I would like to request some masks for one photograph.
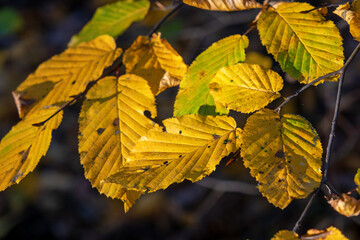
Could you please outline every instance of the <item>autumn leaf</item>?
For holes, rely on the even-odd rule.
[[[360,1],[358,0],[354,0],[351,6],[350,6],[349,2],[340,6],[333,12],[342,18],[349,24],[350,28],[350,32],[354,38],[358,41],[360,41]]]
[[[332,196],[328,199],[328,203],[338,212],[343,215],[347,217],[358,216],[360,213],[360,200],[358,200],[346,194],[342,194],[341,196],[334,195]]]
[[[262,8],[262,5],[254,0],[184,0],[183,2],[188,5],[203,9],[215,11],[237,11],[250,9],[255,8]]]
[[[239,62],[243,62],[245,59],[245,50],[249,43],[247,36],[236,35],[232,35],[213,44],[196,58],[189,68],[184,78],[181,82],[179,92],[176,99],[174,109],[174,116],[180,116],[190,114],[215,115],[227,113],[226,109],[222,108],[215,110],[215,105],[214,100],[210,93],[208,85],[218,70],[223,67],[233,65]]]
[[[274,111],[267,109],[263,109],[248,118],[243,134],[243,144],[241,152],[245,166],[250,169],[250,173],[259,183],[259,190],[268,200],[272,204],[282,209],[288,206],[293,199],[305,198],[320,185],[322,175],[321,172],[322,146],[318,135],[309,122],[300,116],[291,114],[279,115]]]
[[[357,186],[357,190],[360,195],[360,168],[359,168],[354,178],[354,181]]]
[[[53,108],[39,110],[36,114],[28,117],[22,120],[11,129],[8,134],[4,136],[0,143],[0,191],[4,190],[15,183],[19,183],[28,173],[32,172],[38,163],[41,157],[45,155],[50,145],[51,139],[51,133],[60,125],[62,118],[62,114],[61,112],[44,124],[43,126],[37,127],[31,125],[45,120],[53,113]]]
[[[99,78],[102,74],[104,69],[112,64],[122,53],[122,49],[116,49],[115,41],[112,37],[105,35],[99,37],[92,41],[79,44],[78,46],[68,49],[59,55],[53,57],[39,66],[34,73],[29,75],[25,81],[19,86],[13,94],[17,103],[20,119],[29,114],[36,114],[40,109],[44,109],[53,106],[60,106],[73,99],[73,97],[84,91],[88,83]]]
[[[236,123],[233,118],[225,116],[211,116],[188,115],[177,118],[171,118],[163,121],[166,131],[160,127],[156,127],[152,129],[143,137],[137,142],[129,157],[129,161],[126,167],[105,181],[119,184],[124,187],[130,189],[151,192],[166,188],[173,183],[179,183],[186,179],[193,181],[198,181],[213,172],[223,157],[235,152],[241,143],[241,130],[236,128]]]
[[[117,79],[114,77],[106,77],[93,86],[88,93],[82,107],[79,119],[79,150],[81,162],[84,167],[85,173],[85,177],[91,182],[92,186],[96,188],[102,193],[109,197],[121,199],[124,203],[125,212],[133,205],[136,199],[140,196],[141,192],[129,191],[116,184],[106,183],[100,182],[120,170],[123,166],[126,158],[136,142],[146,133],[148,129],[152,128],[154,123],[144,115],[144,111],[149,111],[154,118],[156,114],[155,99],[146,81],[139,76],[127,74]]]
[[[187,67],[182,58],[165,39],[161,39],[160,34],[153,34],[150,40],[147,36],[139,36],[134,42],[129,49],[124,52],[123,62],[126,67],[126,72],[140,76],[147,80],[154,94],[158,94],[167,88],[177,86],[185,74]]]
[[[106,34],[116,38],[120,35],[134,22],[142,20],[146,15],[149,9],[150,4],[148,0],[128,0],[124,1],[118,1],[114,3],[106,5],[97,9],[93,17],[83,28],[78,35],[73,36],[70,42],[69,41],[69,46],[75,46],[82,42],[86,42],[92,40],[101,35]]]
[[[209,85],[211,95],[214,97],[215,102],[228,109],[239,111],[245,113],[249,113],[260,109],[264,107],[275,99],[281,96],[279,92],[283,86],[283,79],[275,72],[271,70],[266,70],[262,65],[241,63],[228,67],[224,67],[219,70],[211,81]]]
[[[286,230],[282,230],[277,233],[272,239],[273,240],[297,240],[301,239],[306,240],[304,239],[319,240],[348,240],[341,232],[341,231],[334,227],[330,227],[325,230],[321,230],[311,229],[306,232],[308,233],[300,237],[299,237],[297,233],[290,231]]]
[[[275,59],[279,62],[282,69],[292,77],[305,84],[322,76],[340,69],[343,65],[344,55],[343,56],[342,38],[338,29],[333,22],[327,20],[317,11],[309,11],[315,8],[307,3],[292,2],[294,3],[281,2],[271,7],[260,16],[258,21],[257,26],[262,44],[266,47],[268,52],[274,55]],[[325,79],[331,81],[337,81],[337,76]]]

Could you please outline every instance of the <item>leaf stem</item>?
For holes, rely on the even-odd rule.
[[[184,3],[181,1],[178,5],[162,18],[153,28],[148,34],[149,39],[152,35],[152,34],[156,32],[167,19],[175,13],[181,8],[184,6]]]

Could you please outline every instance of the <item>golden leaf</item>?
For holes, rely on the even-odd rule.
[[[258,21],[257,26],[262,44],[266,47],[268,52],[274,55],[275,59],[279,62],[282,69],[292,77],[299,80],[302,83],[308,83],[326,74],[339,70],[343,66],[344,54],[343,56],[342,38],[337,28],[333,22],[327,21],[317,10],[311,11],[314,7],[306,3],[295,2],[291,3],[285,2],[281,2],[271,7],[260,16]],[[338,77],[326,78],[326,80],[336,81]]]
[[[14,91],[15,101],[19,96],[23,101],[32,102],[24,109],[21,104],[17,106],[22,119],[26,114],[35,113],[41,109],[48,108],[52,106],[60,106],[69,101],[76,95],[84,91],[88,83],[99,78],[102,74],[104,69],[112,64],[122,53],[122,49],[117,49],[113,38],[107,35],[103,35],[90,42],[82,43],[73,48],[69,48],[59,55],[53,57],[39,66],[34,73],[29,75],[25,81]]]
[[[106,77],[102,79],[91,88],[87,95],[82,107],[79,120],[79,150],[81,162],[85,170],[85,177],[91,182],[92,186],[96,188],[102,193],[109,197],[121,199],[124,203],[125,212],[132,206],[141,193],[137,191],[128,191],[117,184],[105,183],[100,182],[120,170],[123,166],[126,158],[137,140],[146,133],[148,129],[152,128],[154,123],[144,115],[144,111],[149,111],[155,118],[156,114],[155,99],[146,81],[139,76],[127,74],[117,79],[114,77]]]
[[[241,63],[228,67],[224,67],[219,70],[211,81],[209,85],[211,95],[214,97],[215,102],[226,108],[246,113],[252,112],[260,109],[264,107],[275,99],[281,96],[279,92],[283,86],[283,79],[275,72],[256,64],[251,64]]]
[[[43,126],[37,127],[32,126],[32,124],[44,121],[58,108],[42,109],[34,115],[32,115],[22,120],[11,129],[0,142],[0,191],[4,190],[8,187],[15,183],[19,183],[28,173],[32,172],[38,163],[41,157],[45,155],[50,145],[51,139],[51,133],[60,125],[62,118],[62,114],[61,112],[44,124]]]
[[[215,11],[237,11],[250,9],[255,8],[262,8],[262,5],[254,0],[184,0],[183,2],[188,5],[203,9]]]
[[[236,128],[236,123],[233,118],[225,116],[212,117],[212,116],[188,115],[177,118],[171,118],[163,121],[167,131],[165,133],[162,128],[156,127],[152,129],[136,143],[129,157],[129,161],[124,169],[107,179],[106,181],[119,184],[125,188],[143,191],[153,192],[158,190],[167,188],[171,183],[179,183],[186,179],[193,181],[198,181],[213,172],[222,158],[236,151],[241,143],[241,130]]]
[[[308,121],[298,115],[286,114],[281,116],[274,111],[267,109],[263,109],[248,118],[243,134],[243,144],[241,152],[244,161],[244,165],[250,169],[250,173],[259,183],[259,190],[272,204],[282,209],[288,206],[293,199],[305,198],[320,185],[322,175],[321,170],[322,148],[320,140],[316,132]]]
[[[150,40],[145,36],[139,36],[131,46],[131,47],[124,52],[123,62],[126,67],[126,72],[140,76],[147,80],[154,94],[156,95],[165,90],[164,86],[161,82],[165,74],[169,74],[173,78],[180,80],[182,79],[187,69],[187,67],[182,58],[171,46],[165,39],[161,39],[160,34],[153,34]],[[173,85],[167,86],[170,87],[177,86],[180,81],[172,81]]]
[[[360,200],[358,200],[346,194],[342,194],[341,197],[334,195],[329,199],[328,198],[328,203],[338,212],[343,215],[347,217],[358,216],[360,213]]]
[[[348,240],[341,232],[341,231],[334,227],[330,227],[325,230],[321,230],[311,229],[306,232],[308,233],[300,237],[299,237],[297,233],[290,231],[286,230],[282,230],[277,233],[272,239],[273,240],[297,240],[301,239],[306,240],[304,239],[319,240]]]
[[[282,230],[276,233],[276,235],[270,240],[298,240],[301,238],[299,238],[297,233],[290,231],[286,230]]]
[[[360,41],[360,2],[359,0],[355,0],[350,7],[349,1],[345,4],[339,6],[334,12],[336,14],[342,18],[349,24],[350,28],[350,32],[354,38],[358,41]]]

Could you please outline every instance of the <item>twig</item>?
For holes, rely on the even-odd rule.
[[[168,18],[175,13],[181,8],[184,6],[184,3],[182,2],[180,3],[173,9],[160,20],[153,28],[148,34],[148,37],[151,37],[153,33],[155,33]]]
[[[211,189],[218,191],[225,192],[240,193],[253,196],[258,196],[260,195],[258,191],[254,185],[242,182],[237,181],[223,180],[215,179],[210,177],[206,177],[203,181],[197,182],[195,183],[203,187]]]
[[[296,223],[292,231],[298,233],[298,231],[299,231],[303,221],[311,205],[312,204],[315,197],[318,193],[320,189],[321,188],[317,188],[311,195],[311,196],[309,200],[300,217]]]

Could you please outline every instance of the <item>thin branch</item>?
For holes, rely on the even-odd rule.
[[[175,13],[181,8],[185,5],[183,4],[185,3],[181,2],[158,22],[148,34],[148,37],[151,37],[153,33],[155,33],[167,19]]]
[[[312,204],[315,197],[318,193],[320,189],[321,188],[317,188],[311,195],[310,199],[309,200],[300,217],[296,223],[292,231],[298,233],[298,231],[299,231],[303,221],[309,209]]]
[[[203,180],[195,183],[203,187],[211,189],[222,192],[242,193],[243,194],[254,196],[260,196],[259,192],[254,185],[251,184],[238,181],[222,180],[217,179],[209,177],[208,177]]]

